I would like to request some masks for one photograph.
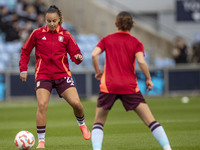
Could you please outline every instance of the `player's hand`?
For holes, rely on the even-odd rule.
[[[26,82],[27,80],[28,73],[20,73],[20,79],[23,81],[21,82]]]
[[[98,80],[100,80],[102,75],[102,72],[99,72],[95,74],[95,78]]]
[[[79,54],[75,54],[77,55],[74,55],[75,59],[76,59],[80,61],[84,60],[83,59],[83,56]]]
[[[152,81],[150,80],[146,80],[147,91],[148,91],[152,90],[153,86],[154,86]]]

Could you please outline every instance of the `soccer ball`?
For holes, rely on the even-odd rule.
[[[15,137],[15,138],[14,142],[18,149],[19,148],[21,150],[26,150],[30,149],[34,146],[35,142],[35,139],[32,133],[28,131],[20,131]]]
[[[184,103],[188,103],[190,101],[189,97],[185,96],[181,98],[181,102]]]

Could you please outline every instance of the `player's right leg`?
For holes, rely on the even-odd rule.
[[[94,123],[92,131],[92,138],[91,136],[92,142],[93,150],[101,150],[102,146],[103,138],[103,127],[105,123],[109,110],[105,110],[105,109],[101,107],[97,107],[96,110],[95,120]]]
[[[37,109],[36,118],[37,126],[37,130],[38,138],[39,142],[37,148],[45,148],[45,136],[46,120],[46,113],[48,105],[50,94],[51,93],[47,90],[43,88],[40,88],[36,90],[37,104],[38,102]]]
[[[151,130],[153,135],[160,144],[164,150],[171,150],[171,146],[170,146],[168,138],[162,126],[156,121],[155,120],[155,119],[152,114],[147,104],[145,103],[141,103],[136,107],[135,111],[138,115]]]

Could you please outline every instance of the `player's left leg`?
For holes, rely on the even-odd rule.
[[[97,105],[95,119],[92,132],[92,142],[93,150],[101,150],[103,141],[103,127],[106,121],[108,114],[116,100],[118,95],[114,94],[100,92],[99,95]]]
[[[78,123],[83,135],[84,139],[89,140],[91,136],[91,134],[89,130],[85,124],[84,119],[84,111],[82,103],[81,103],[79,98],[78,93],[75,87],[71,87],[67,89],[61,94],[61,95],[72,107]]]
[[[135,111],[138,115],[151,130],[153,135],[160,144],[164,150],[171,150],[171,149],[168,138],[162,126],[156,121],[155,120],[155,119],[152,114],[147,104],[145,103],[141,103],[136,107]]]

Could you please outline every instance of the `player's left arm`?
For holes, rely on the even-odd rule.
[[[152,82],[150,73],[148,67],[144,58],[144,53],[142,52],[137,52],[135,56],[136,56],[137,61],[141,70],[145,76],[146,77],[146,81],[147,91],[148,91],[152,90],[153,86],[153,83]]]
[[[95,74],[96,72],[95,77],[97,80],[101,80],[100,79],[102,75],[102,73],[99,68],[98,57],[101,53],[102,52],[101,48],[97,47],[95,47],[92,53],[92,60],[93,66],[95,70]]]
[[[81,62],[82,62],[83,58],[84,57],[80,54],[76,54],[75,56],[74,54],[75,59]]]
[[[68,31],[67,33],[69,37],[68,40],[66,47],[67,47],[68,54],[69,53],[71,59],[74,63],[79,64],[83,61],[83,57],[81,52],[76,42],[72,36]]]

